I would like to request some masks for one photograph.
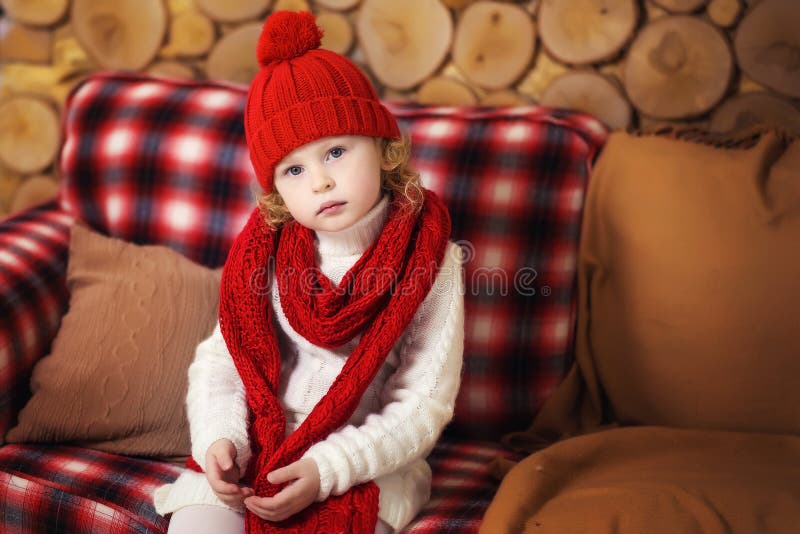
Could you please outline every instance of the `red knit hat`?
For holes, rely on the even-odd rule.
[[[257,56],[261,68],[250,84],[245,107],[244,126],[250,155],[258,180],[265,192],[272,192],[274,166],[295,148],[323,137],[338,135],[357,135],[394,138],[401,136],[393,115],[381,104],[371,83],[351,61],[337,53],[320,48],[322,33],[310,12],[276,11],[267,18],[258,41]]]

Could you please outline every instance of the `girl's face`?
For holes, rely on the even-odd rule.
[[[308,143],[294,150],[281,160],[275,167],[274,186],[283,199],[293,218],[308,229],[334,232],[346,229],[359,220],[377,204],[381,197],[381,177],[382,161],[377,138],[346,135],[322,138]]]

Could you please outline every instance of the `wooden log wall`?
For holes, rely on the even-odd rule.
[[[536,0],[514,1],[474,0],[151,0],[0,0],[0,217],[55,195],[59,177],[53,163],[59,144],[59,119],[66,93],[78,81],[95,70],[109,68],[196,79],[223,79],[247,84],[256,71],[255,44],[263,21],[269,12],[282,9],[313,10],[325,32],[323,46],[353,58],[375,84],[384,99],[443,105],[523,106],[533,104],[580,109],[598,116],[613,129],[647,130],[669,124],[690,125],[721,132],[764,121],[800,133],[800,0]]]

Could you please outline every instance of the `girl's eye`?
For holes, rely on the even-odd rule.
[[[333,147],[329,152],[330,156],[334,158],[338,158],[342,156],[345,150],[341,147]]]
[[[298,175],[302,172],[302,168],[298,166],[291,166],[285,171],[287,175],[296,176]]]

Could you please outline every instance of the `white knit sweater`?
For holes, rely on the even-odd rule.
[[[463,346],[463,281],[460,247],[450,242],[437,279],[406,331],[395,345],[348,423],[305,451],[304,458],[313,458],[321,471],[318,501],[343,493],[355,485],[372,479],[379,486],[379,517],[398,531],[405,527],[430,498],[431,471],[426,459],[446,424],[452,419],[455,400],[460,386]],[[231,439],[237,450],[236,462],[243,474],[250,458],[245,390],[217,324],[212,334],[198,345],[189,373],[187,408],[192,444],[192,456],[204,470],[206,450],[216,439]],[[327,391],[361,337],[333,350],[312,345],[292,328],[283,314],[274,278],[270,289],[282,360],[279,393],[287,418],[287,435],[295,430]],[[384,197],[361,221],[341,232],[316,232],[317,260],[321,271],[337,285],[381,231],[388,212],[388,197]],[[212,491],[204,475],[187,469],[171,484],[159,487],[153,495],[157,513],[164,515],[190,504],[223,504]]]

